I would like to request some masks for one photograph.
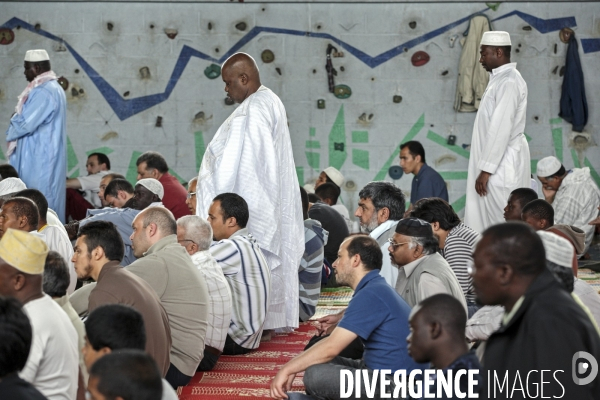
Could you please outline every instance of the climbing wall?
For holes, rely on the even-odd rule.
[[[5,129],[19,93],[24,89],[23,56],[27,49],[44,48],[50,53],[53,69],[62,79],[68,101],[68,176],[85,173],[86,155],[97,150],[107,153],[115,170],[135,181],[135,160],[144,150],[157,150],[165,156],[173,173],[184,182],[196,175],[206,146],[235,106],[226,104],[219,64],[236,51],[248,52],[257,59],[263,83],[280,96],[286,107],[299,180],[310,184],[330,164],[341,170],[346,178],[342,199],[352,211],[360,188],[371,180],[394,180],[387,174],[390,167],[398,164],[398,144],[413,139],[424,143],[428,164],[439,170],[448,184],[451,203],[462,211],[474,113],[456,113],[453,108],[461,46],[460,41],[473,15],[485,14],[495,29],[511,32],[514,58],[529,88],[526,134],[530,144],[533,172],[538,158],[556,154],[568,167],[588,165],[599,182],[600,160],[598,146],[600,75],[600,3],[374,3],[370,4],[314,3],[160,3],[0,2],[0,126]],[[571,27],[578,38],[590,113],[584,135],[573,135],[570,125],[557,116],[567,46],[559,38],[560,29]],[[412,175],[394,181],[408,193]],[[454,144],[447,144],[450,134],[456,137]],[[1,160],[7,147],[2,142]]]

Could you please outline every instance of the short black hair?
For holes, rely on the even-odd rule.
[[[32,340],[32,328],[28,317],[22,309],[21,303],[13,297],[8,297],[0,296],[0,379],[12,373],[18,372],[22,370],[26,364],[30,351]]]
[[[99,164],[105,164],[108,170],[110,170],[111,166],[110,161],[107,155],[103,153],[102,153],[95,152],[88,155],[88,159],[93,156],[96,156]]]
[[[304,220],[308,219],[308,210],[309,202],[308,195],[305,189],[301,186],[299,187],[300,191],[301,203],[302,203],[303,217]]]
[[[112,261],[121,261],[124,256],[124,243],[116,227],[112,222],[106,221],[92,221],[80,227],[77,236],[78,238],[84,236],[84,241],[88,249],[88,254],[90,254],[95,248],[100,247],[103,249],[107,258]]]
[[[12,165],[8,164],[1,164],[0,167],[0,175],[1,179],[5,179],[10,177],[19,178],[18,172],[16,170]]]
[[[51,65],[49,60],[43,60],[45,61],[31,62],[30,63],[30,64],[39,66],[42,72],[46,72],[51,70]]]
[[[503,52],[504,56],[509,59],[510,59],[511,53],[511,46],[509,45],[507,46],[494,46],[500,48]]]
[[[315,194],[322,200],[329,199],[335,204],[336,204],[340,195],[341,191],[339,187],[334,183],[324,183],[315,189]]]
[[[517,188],[510,193],[519,203],[522,209],[526,204],[539,198],[537,192],[530,188]]]
[[[351,257],[357,254],[360,255],[363,264],[366,270],[381,270],[382,265],[383,255],[380,247],[376,240],[369,236],[365,235],[357,235],[350,238],[347,248],[349,256]]]
[[[315,193],[308,193],[308,199],[310,203],[315,203],[321,200],[320,199]]]
[[[364,199],[370,199],[374,205],[376,212],[385,207],[387,207],[390,213],[389,220],[398,220],[402,219],[406,210],[406,201],[403,193],[395,184],[388,182],[377,181],[368,183],[359,193],[359,198]]]
[[[57,251],[49,251],[45,263],[43,275],[43,292],[52,297],[62,297],[66,295],[70,282],[70,274],[66,263],[62,256]]]
[[[103,348],[108,348],[113,351],[123,349],[135,349],[144,350],[146,345],[146,331],[142,315],[132,307],[121,304],[108,304],[98,307],[92,311],[84,322],[87,339],[94,350],[98,351]]]
[[[424,148],[420,142],[416,141],[409,141],[400,145],[400,150],[401,150],[407,147],[409,152],[413,157],[420,156],[421,156],[421,162],[426,163],[425,155],[425,151]]]
[[[31,199],[23,197],[13,197],[4,201],[3,207],[9,204],[13,204],[12,209],[18,219],[19,218],[25,216],[27,219],[28,223],[33,229],[37,230],[38,225],[39,221],[39,213],[38,209],[36,205]]]
[[[235,218],[237,223],[241,228],[245,228],[249,219],[249,211],[247,203],[242,197],[234,193],[223,193],[216,196],[212,202],[219,201],[223,216],[223,221],[233,217]]]
[[[160,173],[164,173],[168,172],[168,165],[164,157],[160,153],[153,151],[148,151],[139,156],[136,162],[136,166],[139,166],[142,162],[146,162],[146,169],[157,169]]]
[[[420,308],[418,313],[420,313],[426,322],[430,323],[439,322],[447,332],[453,337],[459,339],[464,340],[467,320],[466,310],[459,300],[448,294],[444,293],[431,296],[425,299],[418,304]]]
[[[575,281],[573,271],[572,269],[557,264],[551,261],[546,260],[546,265],[547,267],[566,290],[570,293],[572,293],[574,289],[574,283]]]
[[[90,377],[97,377],[97,390],[107,399],[114,399],[118,397],[128,400],[160,400],[162,397],[162,378],[155,361],[149,354],[139,350],[120,350],[122,351],[110,353],[98,359],[92,366],[90,370]]]
[[[546,220],[549,227],[554,225],[554,209],[550,203],[543,199],[536,199],[526,204],[522,209],[522,216],[527,215],[531,216],[539,220]]]
[[[118,191],[124,191],[129,194],[134,195],[134,187],[130,182],[125,179],[112,179],[106,187],[104,194],[105,199],[108,195],[115,197],[119,196],[118,195]]]
[[[440,198],[425,198],[418,201],[413,205],[414,207],[410,214],[410,217],[418,218],[430,223],[438,222],[442,230],[449,231],[461,223],[460,219],[449,203]]]
[[[46,215],[48,211],[48,203],[46,198],[42,192],[36,189],[25,189],[16,193],[13,197],[22,197],[27,198],[33,201],[36,205],[38,209],[40,219],[46,220]]]
[[[512,266],[515,272],[522,275],[537,275],[543,271],[546,266],[546,260],[545,249],[542,241],[538,234],[528,225],[522,222],[508,222],[492,226],[485,230],[482,235],[482,240],[489,238],[491,245],[487,252],[492,254],[492,263],[498,265],[508,265]]]

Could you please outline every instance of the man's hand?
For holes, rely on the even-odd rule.
[[[600,216],[597,217],[593,220],[589,222],[589,225],[600,225]],[[599,205],[598,210],[600,210],[600,206]]]
[[[489,178],[491,175],[490,173],[483,171],[481,171],[475,183],[475,188],[477,193],[481,196],[486,196],[487,194],[487,185]]]
[[[551,204],[552,204],[557,191],[552,189],[547,189],[546,187],[542,186],[542,190],[545,200]]]
[[[317,320],[321,324],[317,329],[317,336],[322,336],[326,334],[330,334],[333,329],[337,326],[343,315],[343,312],[336,314],[328,315]]]
[[[270,396],[275,399],[287,399],[288,397],[286,393],[287,391],[291,390],[293,381],[296,375],[295,373],[291,374],[287,374],[282,367],[276,375],[272,381],[270,387]]]

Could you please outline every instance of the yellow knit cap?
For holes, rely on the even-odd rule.
[[[8,229],[4,234],[0,242],[0,257],[10,265],[20,271],[29,274],[36,275],[43,274],[46,259],[48,252],[48,247],[43,240],[27,232],[13,229]]]

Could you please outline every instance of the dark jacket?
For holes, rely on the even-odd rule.
[[[559,116],[573,125],[573,131],[581,132],[587,123],[588,117],[588,108],[585,91],[583,74],[580,60],[578,52],[578,44],[574,32],[570,38],[567,51],[565,74],[563,80]]]
[[[536,390],[540,391],[540,383],[543,378],[543,395],[558,398],[579,400],[600,398],[600,379],[596,378],[588,385],[578,385],[574,383],[572,371],[576,358],[575,353],[583,351],[600,360],[600,339],[589,318],[571,296],[554,277],[547,268],[533,282],[526,291],[524,301],[509,322],[498,329],[488,340],[483,362],[485,368],[484,377],[488,379],[484,390],[490,389],[491,395],[482,394],[482,398],[533,398]],[[501,383],[508,371],[507,387],[501,393],[497,384],[494,397],[494,371],[498,376]],[[511,393],[513,386],[520,387],[529,388],[529,395],[518,390]],[[540,370],[551,370],[541,376]],[[539,392],[537,397],[542,398]]]

